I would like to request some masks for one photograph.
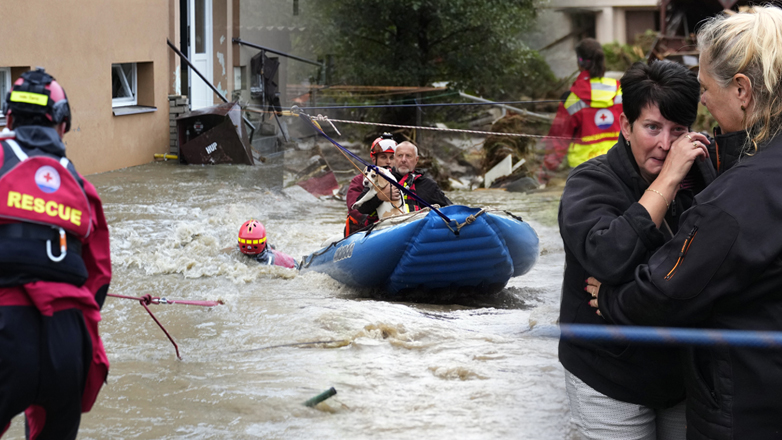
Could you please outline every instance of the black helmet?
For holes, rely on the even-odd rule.
[[[18,118],[30,119],[44,125],[48,121],[55,125],[65,122],[65,132],[69,131],[71,123],[71,116],[69,104],[64,90],[58,82],[42,68],[26,72],[14,83],[13,88],[7,94],[3,103],[3,113],[12,115]]]

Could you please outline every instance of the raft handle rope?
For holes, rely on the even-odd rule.
[[[428,203],[396,181],[389,179],[380,171],[376,165],[368,163],[358,156],[348,150],[342,146],[325,133],[316,121],[317,118],[315,118],[301,111],[295,106],[291,109],[291,113],[295,115],[302,115],[306,117],[305,119],[315,128],[317,132],[342,151],[374,171],[379,175],[380,175],[399,190],[412,197],[427,207],[433,210],[445,221],[447,225],[454,222],[439,210]],[[458,234],[458,231],[454,231],[451,229],[453,232]],[[331,121],[327,118],[325,119],[329,121]]]
[[[462,223],[457,223],[456,228],[457,226],[457,230],[456,233],[458,236],[458,231],[463,227],[467,225],[472,224],[476,219],[478,217],[488,211],[488,208],[482,208],[478,213],[474,214],[472,214],[466,217],[464,222]]]
[[[524,222],[524,220],[519,216],[514,215],[514,214],[509,211],[505,210],[501,210],[501,212],[503,212],[513,218],[521,222]]]
[[[177,358],[181,360],[181,358],[178,346],[172,337],[148,307],[149,304],[171,304],[194,305],[208,307],[212,307],[223,304],[225,303],[221,300],[215,301],[197,301],[175,300],[169,300],[164,297],[153,297],[149,294],[144,295],[141,297],[136,297],[114,294],[108,294],[108,296],[125,299],[137,300],[144,308],[165,334],[168,338],[175,348]]]

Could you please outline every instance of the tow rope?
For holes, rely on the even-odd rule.
[[[140,303],[165,334],[174,346],[175,348],[177,358],[181,360],[182,359],[179,352],[178,346],[172,337],[148,307],[149,304],[170,304],[193,305],[208,307],[212,307],[223,304],[225,303],[221,300],[215,301],[198,301],[176,300],[170,300],[164,297],[152,297],[149,293],[140,297],[136,297],[114,294],[108,294],[107,296],[118,298],[136,300]]]

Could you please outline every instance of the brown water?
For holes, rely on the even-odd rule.
[[[554,326],[557,316],[564,256],[556,225],[557,193],[541,193],[528,195],[495,191],[449,192],[454,203],[508,209],[531,223],[541,238],[541,256],[535,268],[525,276],[512,279],[504,292],[457,305],[396,303],[371,299],[369,292],[348,288],[324,275],[258,265],[234,249],[238,228],[247,218],[258,218],[266,225],[269,241],[296,258],[317,250],[324,239],[341,231],[345,213],[344,201],[314,199],[295,191],[278,192],[267,190],[262,168],[242,166],[182,166],[171,163],[156,163],[89,177],[102,197],[111,232],[113,279],[110,293],[133,296],[149,293],[173,299],[224,300],[226,304],[212,309],[180,305],[149,306],[179,344],[183,359],[176,359],[173,346],[140,305],[130,300],[109,298],[103,310],[101,332],[111,364],[109,377],[92,411],[83,416],[79,439],[573,439],[562,370],[556,356],[557,340],[535,336],[531,329]],[[312,409],[302,402],[333,386],[339,393]],[[6,439],[23,439],[23,419],[16,417]]]

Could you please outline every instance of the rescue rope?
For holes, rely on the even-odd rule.
[[[340,344],[337,346],[344,346],[349,344],[352,341],[343,339],[341,340],[324,340],[294,343],[281,344],[271,345],[255,348],[245,350],[231,351],[225,354],[230,354],[247,353],[264,350],[276,348],[283,348],[292,347],[313,345],[330,344]]]
[[[546,327],[539,330],[534,330],[534,334],[544,337],[551,337],[571,341],[626,342],[655,345],[717,346],[728,347],[737,347],[782,350],[782,331],[756,331],[742,330],[653,327],[613,325],[560,324],[558,328],[554,326]]]
[[[338,149],[346,159],[360,174],[364,175],[367,180],[374,188],[378,196],[385,201],[389,202],[395,209],[401,213],[404,212],[401,206],[397,206],[393,201],[382,192],[381,188],[378,187],[373,180],[368,178],[367,173],[360,169],[355,163],[342,149]],[[334,125],[326,117],[326,119],[332,126],[339,136],[341,135]],[[321,120],[321,115],[317,115],[317,120]],[[319,123],[316,127],[320,128]],[[400,202],[404,202],[401,199]]]
[[[394,124],[336,119],[331,119],[324,115],[318,115],[316,118],[320,117],[322,121],[327,121],[333,126],[332,122],[338,122],[352,124],[399,128],[404,128],[414,130],[418,129],[445,132],[451,132],[481,135],[524,137],[548,139],[556,139],[571,140],[571,137],[527,134],[470,130],[420,126]],[[285,116],[300,116],[297,112],[301,109],[295,106],[296,110],[278,112]],[[245,108],[241,111],[263,114],[276,112],[257,110]],[[314,117],[306,115],[310,118]]]
[[[179,352],[178,346],[172,337],[148,307],[149,304],[170,304],[193,305],[208,307],[216,306],[225,303],[221,300],[215,301],[196,301],[174,300],[169,300],[163,297],[152,297],[149,293],[140,297],[136,297],[114,294],[106,294],[108,296],[125,299],[137,300],[144,308],[165,334],[174,346],[175,348],[177,358],[181,360],[182,359]]]
[[[402,128],[417,129],[444,132],[449,132],[473,134],[520,137],[541,138],[547,138],[551,139],[556,138],[569,139],[571,138],[549,136],[547,135],[538,135],[519,133],[512,133],[470,130],[420,126],[416,126],[396,124],[391,124],[375,122],[370,122],[335,119],[327,119],[329,121],[352,124],[377,126],[384,127]]]
[[[384,108],[426,107],[466,106],[482,106],[505,105],[526,104],[549,103],[557,103],[562,102],[559,100],[531,100],[527,101],[507,101],[486,103],[482,102],[448,103],[392,104],[372,104],[345,106],[301,106],[300,109],[310,110],[317,109],[324,109],[328,110],[335,109],[342,109],[346,110],[359,109]],[[457,96],[455,93],[441,96]],[[258,107],[257,105],[252,105]]]

